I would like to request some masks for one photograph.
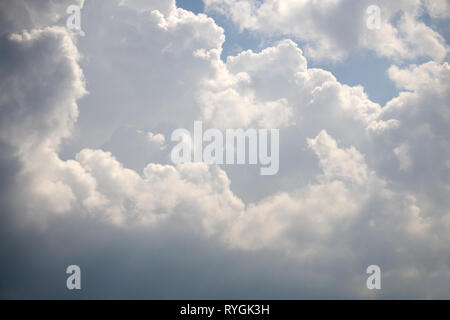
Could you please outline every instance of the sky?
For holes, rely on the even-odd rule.
[[[229,0],[113,0],[109,1],[73,0],[7,0],[0,3],[0,177],[0,275],[0,299],[111,299],[450,299],[450,93],[449,38],[450,1],[444,0],[359,1]],[[193,133],[194,121],[202,121],[204,129],[279,129],[279,170],[274,175],[261,175],[259,165],[190,163],[176,164],[171,161],[172,133],[182,127]],[[81,290],[68,290],[66,267],[77,264],[81,270]],[[369,265],[380,266],[382,289],[370,290],[366,285]],[[67,24],[69,5],[80,7],[80,31],[69,28]],[[373,4],[380,9],[379,25],[376,29],[367,27],[367,8]]]

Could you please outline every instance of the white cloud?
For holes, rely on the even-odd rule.
[[[150,1],[146,0],[119,0],[119,6],[126,6],[130,8],[134,9],[138,11],[146,11],[146,10],[150,11],[157,10],[165,16],[170,15],[171,12],[176,9],[175,0],[154,0]]]
[[[340,60],[346,57],[349,53],[362,48],[368,48],[373,50],[381,56],[397,59],[414,59],[420,57],[428,57],[441,61],[446,57],[447,47],[443,38],[437,33],[418,19],[424,7],[434,17],[438,11],[447,5],[440,2],[432,6],[429,2],[423,7],[421,1],[377,1],[376,5],[380,6],[381,29],[371,30],[366,27],[366,21],[368,17],[366,10],[369,6],[375,4],[371,1],[360,1],[356,2],[344,0],[318,1],[292,1],[266,0],[261,2],[254,0],[205,0],[207,12],[218,12],[230,18],[241,28],[271,36],[283,35],[293,37],[306,43],[306,53],[308,57],[320,60]],[[396,15],[400,15],[400,22],[396,21]]]
[[[0,138],[2,149],[1,170],[12,163],[20,165],[11,188],[15,194],[7,201],[16,220],[46,226],[61,218],[84,238],[86,222],[100,225],[99,238],[109,238],[112,225],[130,238],[136,232],[144,230],[143,243],[126,244],[138,255],[145,255],[145,246],[165,251],[156,237],[156,244],[145,240],[156,234],[171,237],[193,234],[223,253],[245,251],[252,267],[263,257],[272,262],[277,256],[285,260],[274,271],[281,276],[288,266],[296,284],[322,288],[333,296],[367,297],[361,273],[374,261],[383,265],[383,297],[448,297],[449,193],[449,88],[450,66],[446,63],[432,62],[404,67],[392,66],[387,73],[402,92],[383,107],[370,100],[362,87],[342,85],[329,71],[309,67],[301,49],[293,41],[284,40],[260,52],[244,51],[224,62],[220,58],[224,36],[223,31],[208,17],[173,8],[173,0],[136,7],[132,4],[90,3],[116,15],[106,14],[94,24],[86,19],[85,36],[75,40],[65,29],[54,27],[19,32],[1,40],[6,59],[2,60]],[[202,118],[211,125],[222,127],[281,126],[281,150],[293,163],[285,166],[286,172],[262,183],[250,174],[231,181],[226,168],[197,163],[174,166],[150,161],[141,173],[118,161],[114,153],[94,148],[79,149],[74,159],[64,160],[59,157],[60,146],[72,133],[79,111],[88,113],[93,124],[113,132],[125,124],[132,124],[122,134],[144,135],[143,141],[163,146],[167,133],[164,123],[169,128],[188,125]],[[258,29],[261,17],[270,17],[274,5],[281,14],[275,24],[310,3],[285,4],[273,2],[260,6],[243,1],[225,4],[246,27]],[[311,23],[309,39],[317,38],[321,20],[345,11],[338,1],[316,3],[305,12],[312,13],[329,5],[331,10],[292,27],[295,33]],[[255,189],[275,186],[276,190],[252,202],[242,200],[232,190],[233,184]],[[413,21],[410,37],[430,40],[426,45],[440,47],[437,35]],[[90,122],[80,119],[78,130],[87,129],[92,140]],[[61,233],[51,233],[51,244],[60,241]],[[357,33],[348,35],[348,43],[360,39]],[[399,46],[392,54],[402,56],[407,53]],[[167,150],[152,148],[149,153],[164,154]],[[414,291],[404,285],[405,279],[414,284]],[[324,53],[331,38],[324,37]],[[416,11],[416,3],[411,3],[408,12]],[[80,66],[85,65],[86,83]],[[298,180],[298,172],[304,174],[305,180]],[[91,94],[80,100],[86,93],[86,85]],[[424,54],[418,46],[412,51]],[[83,63],[77,48],[82,48]],[[103,241],[93,237],[89,241]]]
[[[165,143],[165,139],[164,135],[159,133],[157,134],[153,134],[152,132],[148,132],[147,135],[149,142],[156,144],[160,149],[164,149],[165,148],[164,143]]]
[[[449,0],[424,0],[424,4],[426,7],[428,12],[432,17],[441,18],[446,18],[450,17],[450,5],[448,1]]]

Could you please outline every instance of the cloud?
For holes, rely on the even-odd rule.
[[[239,26],[241,30],[248,30],[270,36],[289,36],[305,43],[307,56],[316,60],[342,60],[350,53],[365,48],[373,50],[379,55],[393,59],[414,59],[420,57],[427,57],[441,61],[446,57],[447,47],[443,38],[429,27],[421,22],[419,18],[423,10],[430,12],[431,17],[440,16],[436,13],[445,7],[444,1],[433,4],[427,1],[423,7],[420,1],[378,1],[374,4],[380,7],[381,28],[377,30],[371,30],[366,27],[367,14],[366,9],[375,3],[368,1],[361,1],[357,3],[350,1],[287,1],[269,0],[265,1],[245,0],[234,1],[228,0],[205,0],[206,12],[216,12],[226,16]]]
[[[148,132],[147,135],[149,142],[150,142],[157,145],[162,149],[165,148],[164,143],[165,143],[165,139],[164,135],[157,133],[159,134],[153,134],[152,132]]]
[[[176,9],[175,0],[158,0],[154,1],[140,0],[121,0],[118,5],[128,7],[138,11],[147,11],[145,10],[152,11],[157,10],[165,16],[169,15],[172,11]]]
[[[429,13],[432,17],[441,18],[448,18],[450,15],[450,6],[448,1],[444,0],[430,1],[432,0],[426,0],[424,3]]]
[[[115,2],[87,2],[83,8],[83,37],[71,35],[63,27],[34,25],[32,30],[16,30],[2,38],[0,121],[0,172],[6,184],[1,188],[2,224],[0,252],[8,280],[0,293],[2,297],[74,297],[61,290],[56,274],[75,261],[86,269],[88,290],[80,297],[224,298],[363,297],[448,297],[450,276],[448,256],[450,218],[449,187],[449,67],[439,50],[432,58],[438,60],[416,65],[391,66],[387,73],[401,92],[383,107],[368,98],[363,87],[343,85],[329,71],[309,67],[302,50],[293,40],[285,39],[259,52],[245,51],[221,61],[224,32],[211,18],[174,7],[174,1],[148,3],[132,1]],[[175,166],[167,162],[171,143],[164,141],[173,128],[192,126],[194,120],[203,120],[209,127],[280,127],[280,175],[262,179],[249,165],[241,169],[196,163]],[[299,11],[299,3],[287,8],[275,2],[257,6],[243,1],[222,4],[249,28],[264,29],[261,18],[271,14],[272,5],[285,15]],[[344,10],[340,2],[321,2],[307,9],[317,17],[293,26],[293,30],[302,30],[304,22],[312,26],[308,41],[318,36],[322,20]],[[365,290],[366,266],[379,263],[383,273],[382,292],[375,293]],[[439,37],[404,14],[402,23],[413,23],[410,37],[430,40],[426,45],[440,47]],[[77,146],[74,157],[62,158],[60,150],[72,142]],[[95,147],[73,139],[79,133],[88,141],[102,141]],[[256,192],[253,200],[235,190]],[[410,3],[404,10],[415,13],[417,3]],[[361,40],[357,31],[344,41]],[[331,9],[317,16],[318,7]],[[427,54],[413,46],[413,54]],[[257,290],[263,284],[274,291]],[[396,48],[394,56],[407,54]],[[332,33],[327,28],[323,42]],[[93,19],[90,12],[103,13]],[[398,12],[396,3],[390,11]]]

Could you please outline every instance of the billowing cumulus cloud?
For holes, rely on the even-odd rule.
[[[426,10],[432,18],[447,19],[440,11],[447,3],[413,2],[379,3],[383,11],[383,45],[376,38],[382,34],[354,26],[365,23],[365,3],[350,4],[345,1],[299,2],[205,1],[209,10],[220,10],[243,28],[264,34],[277,33],[287,37],[260,51],[246,50],[222,60],[221,55],[226,33],[211,17],[177,8],[174,1],[85,1],[82,11],[82,34],[75,34],[61,26],[66,9],[46,2],[35,8],[25,2],[4,4],[0,24],[9,25],[1,39],[0,157],[2,221],[2,274],[8,276],[0,291],[1,297],[75,297],[63,288],[65,266],[79,263],[86,275],[82,298],[302,298],[321,297],[444,298],[449,297],[450,170],[449,113],[450,74],[444,38],[419,19],[420,10]],[[171,164],[171,131],[176,128],[191,129],[196,119],[213,128],[280,128],[280,173],[270,177],[260,176],[254,166],[209,165],[204,163]],[[338,81],[330,71],[308,66],[309,57],[337,59],[364,47],[393,60],[387,74],[400,93],[383,106],[369,99],[363,86],[350,86]],[[366,266],[378,263],[383,271],[383,291],[374,292],[365,289]],[[424,56],[431,61],[414,64],[397,63]]]

